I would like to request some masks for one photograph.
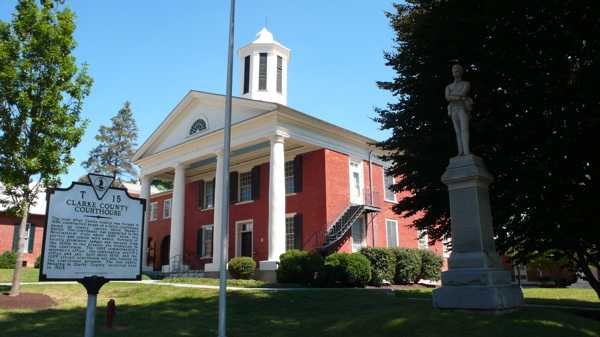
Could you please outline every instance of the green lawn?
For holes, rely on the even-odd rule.
[[[332,289],[325,291],[289,291],[271,292],[259,291],[229,292],[228,297],[228,337],[253,336],[342,336],[346,337],[383,336],[443,337],[459,336],[463,337],[480,336],[498,337],[537,336],[600,336],[600,321],[582,317],[569,310],[530,308],[500,315],[438,310],[432,309],[428,291],[406,291],[391,293],[352,289]],[[97,336],[149,337],[176,336],[216,336],[217,290],[179,288],[155,285],[112,283],[103,288],[98,300],[97,325]],[[83,287],[76,285],[32,285],[23,287],[24,291],[46,293],[61,303],[57,308],[39,311],[0,311],[0,329],[2,337],[69,337],[82,335],[85,299]],[[110,297],[116,299],[118,331],[108,331],[103,328],[105,304]],[[548,295],[536,290],[526,296],[561,298],[578,301],[589,294],[568,294]]]
[[[39,269],[29,268],[23,268],[21,275],[21,282],[37,282],[39,275]],[[13,269],[0,269],[0,283],[12,282]]]

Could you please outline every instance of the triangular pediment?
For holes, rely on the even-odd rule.
[[[223,129],[225,114],[225,96],[221,95],[197,91],[190,91],[167,116],[159,126],[137,151],[133,159],[135,161],[187,142]],[[273,103],[234,97],[232,107],[232,125],[247,120],[276,109],[278,105]]]

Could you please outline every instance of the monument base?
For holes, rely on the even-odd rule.
[[[513,285],[510,272],[504,269],[495,248],[492,217],[488,187],[494,178],[487,169],[482,159],[473,154],[451,158],[448,166],[441,180],[448,186],[452,235],[452,251],[448,263],[448,271],[442,273],[442,287],[433,291],[433,306],[437,308],[452,309],[498,311],[513,309],[523,305],[523,295],[519,286]]]
[[[523,296],[520,287],[516,285],[506,285],[504,286],[444,286],[433,291],[433,307],[441,309],[485,310],[494,311],[501,311],[519,308],[523,303]]]

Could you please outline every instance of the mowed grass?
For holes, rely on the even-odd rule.
[[[22,282],[37,282],[39,275],[39,269],[31,268],[22,268],[21,279]],[[0,269],[0,283],[12,282],[13,273],[13,269]]]
[[[346,337],[381,336],[447,337],[454,336],[468,337],[481,336],[497,337],[512,336],[600,336],[600,321],[578,316],[575,311],[538,308],[527,308],[500,315],[468,312],[435,310],[431,306],[429,291],[399,291],[394,293],[356,289],[330,289],[324,290],[268,291],[233,291],[228,293],[228,336],[342,336]],[[218,294],[216,290],[181,288],[143,284],[111,283],[104,287],[99,295],[97,317],[97,336],[141,336],[145,337],[164,336],[216,336]],[[86,297],[83,287],[79,285],[29,285],[22,288],[27,292],[42,292],[56,299],[61,305],[53,309],[37,311],[25,310],[16,311],[0,310],[0,336],[5,337],[62,337],[81,336],[83,332]],[[109,331],[103,327],[107,300],[114,297],[117,304],[117,330]]]

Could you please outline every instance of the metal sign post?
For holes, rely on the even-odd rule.
[[[218,337],[226,337],[226,293],[227,271],[225,267],[227,262],[229,210],[229,180],[231,129],[232,101],[232,81],[233,63],[234,41],[235,13],[235,0],[231,0],[228,51],[227,80],[225,110],[224,141],[224,156],[223,154],[224,165],[222,181],[223,180],[221,208],[222,206],[221,225],[221,238],[219,238],[221,242],[220,259],[219,305],[218,322]]]
[[[126,189],[110,187],[115,177],[93,174],[88,174],[90,184],[74,182],[69,188],[61,188],[49,189],[47,195],[46,223],[42,246],[40,281],[77,281],[85,287],[88,295],[85,328],[85,337],[93,337],[95,332],[95,315],[97,296],[102,286],[112,280],[141,280],[143,245],[143,229],[146,200],[129,196]]]

